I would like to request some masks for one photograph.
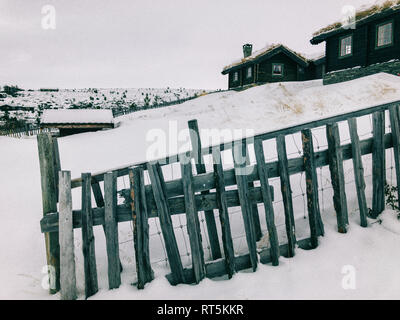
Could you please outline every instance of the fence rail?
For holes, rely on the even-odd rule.
[[[134,245],[138,279],[137,286],[141,289],[154,278],[150,262],[148,219],[159,219],[171,272],[167,277],[171,284],[188,283],[199,283],[204,277],[233,276],[235,272],[246,269],[257,270],[259,263],[279,265],[279,256],[294,257],[297,246],[308,251],[319,246],[319,237],[324,235],[324,226],[319,206],[317,168],[329,167],[333,192],[333,204],[336,212],[338,232],[345,233],[349,224],[343,167],[343,162],[352,158],[360,213],[360,224],[366,228],[368,210],[366,206],[362,156],[371,154],[373,166],[373,204],[370,217],[376,217],[384,210],[385,202],[384,186],[385,182],[385,150],[393,148],[396,161],[396,179],[400,182],[400,154],[399,101],[277,130],[258,135],[251,139],[242,139],[217,146],[202,148],[196,120],[189,122],[193,151],[150,162],[145,162],[94,174],[82,174],[81,178],[70,181],[69,173],[61,173],[68,181],[59,184],[59,200],[68,198],[72,188],[82,187],[82,210],[73,210],[66,204],[56,213],[57,195],[52,189],[57,190],[56,174],[60,170],[56,140],[39,136],[39,150],[48,150],[41,153],[42,195],[45,204],[52,203],[54,208],[46,204],[40,230],[54,241],[46,241],[49,264],[54,266],[54,284],[60,277],[60,251],[54,238],[58,233],[67,234],[62,240],[69,239],[69,246],[73,246],[73,228],[81,228],[84,254],[86,298],[97,292],[97,277],[93,237],[93,226],[103,225],[106,237],[109,277],[109,288],[119,287],[121,268],[115,267],[118,260],[118,222],[133,221]],[[290,175],[305,172],[308,219],[311,237],[304,239],[296,239],[294,213]],[[192,255],[192,268],[183,268],[171,219],[172,215],[185,214]],[[228,208],[240,207],[244,225],[248,254],[234,256]],[[280,178],[281,190],[284,207],[287,243],[279,243],[274,219],[273,190],[269,181],[273,178]],[[258,231],[260,219],[256,204],[264,204],[270,248],[257,250],[256,243],[262,235]],[[207,230],[212,252],[212,261],[205,261],[199,224],[198,212],[209,212],[206,218]],[[301,133],[303,156],[288,159],[285,141],[285,135]],[[373,115],[373,137],[360,141],[357,130],[357,117]],[[324,127],[329,149],[315,152],[311,128]],[[161,167],[173,163],[180,163],[181,178],[166,182]],[[270,139],[277,139],[278,161],[267,162],[263,142]],[[346,120],[350,128],[351,143],[341,145],[338,123]],[[224,170],[221,161],[221,151],[232,150],[234,169]],[[76,297],[74,286],[64,279],[60,285],[70,290],[62,293],[62,298]],[[130,187],[116,191],[116,178],[129,175]],[[207,173],[204,167],[203,156],[210,154],[213,160],[213,171]],[[222,242],[218,238],[214,210],[218,210],[222,236]],[[385,113],[388,109],[392,131],[385,134]],[[61,265],[61,274],[75,263],[70,253],[69,260]],[[256,164],[249,163],[249,147],[255,148]],[[118,191],[125,199],[125,203],[118,206],[115,199]],[[149,174],[150,184],[145,185],[143,177],[145,171]],[[64,245],[61,249],[61,258],[69,252]],[[90,195],[92,191],[97,207],[92,207]],[[64,227],[65,215],[69,218],[70,224]],[[104,180],[104,195],[100,186]],[[52,165],[45,169],[44,164]],[[192,167],[192,158],[196,166]],[[229,190],[233,185],[236,190]],[[222,255],[221,242],[224,250]]]

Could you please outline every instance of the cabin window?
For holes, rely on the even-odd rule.
[[[238,81],[238,72],[234,72],[233,77],[233,81],[236,82]]]
[[[382,47],[387,46],[392,44],[393,40],[393,24],[394,23],[391,22],[380,25],[377,26],[377,47]]]
[[[252,76],[252,67],[248,67],[247,72],[247,78],[251,78]]]
[[[352,55],[352,51],[353,39],[352,35],[348,36],[347,36],[340,39],[340,57],[346,57]]]
[[[274,63],[273,65],[272,63],[272,75],[275,76],[283,76],[284,65],[282,64],[278,64]]]

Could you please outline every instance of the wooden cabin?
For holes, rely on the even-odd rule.
[[[68,109],[55,109],[51,110],[45,110],[42,115],[40,126],[42,128],[49,128],[58,129],[60,133],[60,136],[66,136],[81,133],[97,131],[104,129],[110,129],[115,127],[113,115],[111,110],[75,109],[72,110]]]
[[[397,4],[398,1],[388,1],[383,4],[374,6],[356,13],[355,22],[353,25],[345,25],[342,23],[333,24],[322,29],[314,34],[311,42],[314,46],[326,41],[325,68],[324,84],[328,84],[346,81],[381,72],[386,72],[396,75],[400,74],[400,26],[400,5]]]
[[[317,72],[320,72],[322,79],[323,66],[324,62],[323,57],[317,61],[309,60],[301,55],[293,51],[281,44],[269,46],[256,52],[252,53],[252,44],[245,44],[243,47],[243,58],[225,67],[222,72],[223,75],[228,75],[228,87],[229,89],[246,87],[255,84],[292,81],[302,81],[314,79],[318,79]]]

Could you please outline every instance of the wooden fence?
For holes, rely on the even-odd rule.
[[[255,271],[260,263],[279,266],[279,256],[294,257],[297,246],[307,251],[319,245],[319,237],[325,234],[319,206],[317,168],[329,166],[334,196],[333,202],[336,213],[338,232],[346,233],[349,224],[343,167],[343,161],[352,159],[362,227],[367,227],[367,216],[376,217],[385,209],[385,149],[393,148],[396,165],[396,179],[400,182],[400,150],[399,101],[327,118],[258,135],[251,140],[245,139],[218,146],[202,148],[196,120],[189,123],[193,151],[152,162],[137,163],[130,166],[96,174],[84,173],[80,178],[72,180],[69,172],[61,171],[56,139],[44,134],[38,136],[44,216],[40,223],[45,236],[48,263],[51,267],[51,292],[56,292],[61,288],[61,298],[66,299],[76,298],[75,262],[73,252],[73,228],[82,228],[86,298],[98,291],[93,226],[102,225],[105,231],[108,262],[108,277],[110,289],[119,287],[121,280],[120,273],[122,269],[119,259],[118,222],[133,221],[134,242],[137,277],[137,287],[141,289],[154,278],[150,262],[148,218],[159,219],[171,272],[167,277],[172,285],[198,283],[205,277],[212,278],[226,275],[230,278],[238,271],[248,269]],[[296,239],[294,212],[290,176],[305,171],[308,219],[311,237],[305,239]],[[192,255],[192,267],[187,270],[183,267],[171,219],[171,215],[185,214]],[[235,257],[228,211],[230,207],[240,207],[244,224],[248,253]],[[284,208],[287,243],[279,243],[274,219],[273,196],[269,180],[278,176],[280,180]],[[373,173],[373,199],[371,212],[367,207],[362,156],[372,153]],[[288,159],[285,136],[301,132],[303,155],[292,159]],[[207,230],[212,252],[212,261],[205,262],[198,215],[201,210],[205,212]],[[257,204],[264,204],[270,249],[257,250],[256,242],[262,237]],[[360,141],[357,129],[357,117],[373,115],[373,137]],[[324,126],[328,143],[328,150],[315,152],[311,129]],[[180,162],[181,178],[170,181],[164,181],[162,166]],[[276,138],[278,161],[266,162],[263,141]],[[338,123],[342,121],[348,122],[352,143],[341,145]],[[82,210],[72,211],[71,189],[79,187],[82,191]],[[235,168],[224,171],[221,161],[221,151],[232,150]],[[130,187],[123,190],[117,190],[116,178],[129,175]],[[202,160],[205,155],[213,155],[213,172],[207,172]],[[248,145],[253,144],[257,164],[251,165],[248,160]],[[388,109],[390,115],[391,133],[385,134],[385,113]],[[117,192],[124,194],[128,201],[124,204],[117,205]],[[218,240],[217,223],[221,224],[222,240]],[[143,178],[147,170],[151,183],[146,185]],[[219,222],[215,221],[214,210],[219,210]],[[91,192],[94,196],[96,207],[91,204]],[[237,190],[226,190],[231,186],[236,186]],[[104,182],[104,193],[99,185]],[[196,164],[192,169],[191,158]]]
[[[43,133],[50,133],[53,131],[49,128],[45,128],[33,127],[24,128],[26,127],[20,127],[22,128],[4,129],[0,129],[0,136],[7,136],[16,138],[20,138],[32,136],[35,136],[42,132]]]

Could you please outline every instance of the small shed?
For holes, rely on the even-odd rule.
[[[111,129],[115,127],[113,115],[111,110],[102,110],[82,109],[68,110],[53,109],[51,110],[45,110],[42,115],[41,120],[41,128],[48,128],[59,129],[60,133],[60,136],[64,136],[87,132],[91,132],[106,129]]]

